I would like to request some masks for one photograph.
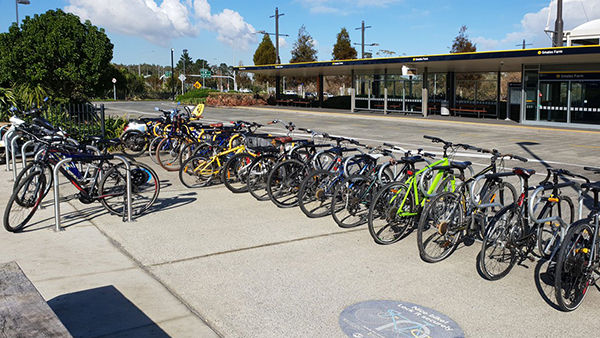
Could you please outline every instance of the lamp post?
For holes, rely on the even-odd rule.
[[[185,80],[186,68],[186,55],[188,51],[187,49],[183,49],[183,72],[184,78]],[[185,81],[184,79],[182,82],[182,95],[186,94],[185,93],[185,89],[184,85]]]
[[[29,5],[30,3],[30,1],[28,0],[15,0],[16,12],[16,19],[17,27],[19,24],[18,5],[21,4],[25,5]]]
[[[172,89],[172,96],[174,101],[175,99],[175,90],[174,73],[174,65],[173,60],[174,52],[174,48],[171,48],[171,71]]]

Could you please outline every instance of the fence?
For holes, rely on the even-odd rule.
[[[85,136],[94,135],[99,135],[106,136],[105,123],[105,109],[103,103],[99,106],[88,103],[82,104],[74,104],[51,106],[46,112],[45,117],[50,123],[56,127],[60,127],[66,131],[71,137],[81,141]]]

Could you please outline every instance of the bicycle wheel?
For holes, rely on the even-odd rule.
[[[307,167],[303,162],[291,159],[277,164],[270,173],[267,180],[267,192],[271,201],[281,208],[292,207],[298,205],[298,192],[302,181],[308,173]]]
[[[402,183],[398,182],[392,182],[381,189],[374,198],[369,209],[368,222],[369,232],[376,243],[384,245],[395,243],[400,240],[408,228],[413,224],[416,213],[416,207],[414,203],[414,197],[409,187]]]
[[[149,142],[148,149],[148,155],[154,163],[158,164],[158,162],[156,158],[156,150],[158,149],[158,145],[163,138],[162,136],[157,136],[159,137],[155,137]]]
[[[190,142],[180,137],[169,137],[164,139],[159,143],[155,152],[156,156],[157,163],[163,168],[168,171],[178,171],[181,165],[179,160],[181,156],[183,148]]]
[[[160,190],[160,181],[156,173],[152,168],[145,164],[137,162],[130,162],[131,190],[132,214],[136,216],[141,214],[152,206],[158,197]],[[123,216],[126,206],[126,169],[124,164],[119,164],[111,167],[103,176],[99,184],[98,193],[102,205],[112,214]]]
[[[14,190],[8,202],[4,215],[4,226],[7,231],[12,232],[18,232],[30,221],[37,209],[41,203],[46,184],[46,177],[39,171],[34,171],[25,177]]]
[[[491,185],[487,191],[483,192],[484,196],[481,200],[481,204],[488,204],[498,202],[504,206],[506,206],[516,202],[517,192],[514,186],[507,182],[499,182],[501,183]],[[487,228],[491,219],[495,216],[502,207],[489,207],[482,209],[477,209],[474,213],[474,219],[476,223],[475,225],[471,225],[474,233],[478,235],[480,239],[483,239]]]
[[[143,132],[138,130],[133,130],[124,133],[120,136],[123,152],[131,156],[138,156],[142,154],[147,150],[149,142],[147,135]]]
[[[269,196],[266,187],[268,177],[271,170],[276,163],[277,159],[274,155],[262,155],[254,160],[250,167],[247,179],[247,184],[248,190],[254,198],[260,201],[264,201],[269,200]]]
[[[19,173],[15,182],[14,181],[14,185],[13,192],[24,177],[26,177],[33,172],[38,171],[42,172],[46,179],[45,189],[44,190],[42,200],[47,195],[52,187],[53,183],[53,171],[51,166],[45,163],[41,163],[31,162],[26,165]]]
[[[376,182],[371,180],[369,177],[361,175],[354,175],[349,177],[344,183],[337,186],[334,191],[331,204],[331,212],[334,220],[341,228],[352,228],[366,223],[368,216],[370,203],[373,197],[373,193],[377,192]]]
[[[555,221],[553,222],[547,222],[538,225],[537,242],[538,249],[544,258],[549,258],[552,254],[554,252],[559,249],[560,243],[561,224]],[[561,196],[553,196],[559,200],[557,202],[547,201],[540,212],[538,219],[546,218],[554,216],[558,216],[567,224],[572,224],[574,220],[574,205],[571,199],[567,196]]]
[[[420,255],[423,260],[430,263],[434,263],[443,260],[452,254],[457,247],[464,233],[465,226],[463,205],[460,194],[451,192],[442,192],[432,199],[422,213],[419,222],[417,232],[417,242]]]
[[[315,155],[315,156],[311,161],[312,168],[315,170],[329,170],[333,164],[333,162],[336,158],[335,153],[330,151],[324,151]],[[301,156],[298,157],[305,159],[309,157],[309,154],[299,150],[296,153]]]
[[[518,212],[518,207],[515,203],[501,209],[495,217],[491,221],[482,243],[482,248],[478,257],[478,261],[481,271],[486,278],[490,280],[497,280],[506,276],[514,266],[517,258],[514,240],[512,239],[517,238],[522,228],[522,221],[521,216]]]
[[[179,171],[179,177],[182,184],[188,188],[194,188],[208,186],[218,171],[216,164],[208,158],[203,156],[193,156],[184,163],[182,165]]]
[[[327,170],[315,170],[303,179],[298,194],[298,203],[303,213],[310,218],[316,218],[325,216],[329,214],[331,209],[331,201],[338,177],[337,173],[333,173]]]
[[[561,246],[556,266],[555,279],[555,294],[558,304],[563,311],[572,311],[578,308],[583,301],[593,277],[593,271],[592,267],[596,262],[589,262],[595,258],[591,257],[593,241],[593,221],[589,219],[584,219],[573,224]]]
[[[247,179],[249,170],[254,158],[254,156],[247,153],[241,153],[235,155],[228,160],[227,161],[220,172],[221,176],[221,180],[228,189],[234,193],[248,192]]]

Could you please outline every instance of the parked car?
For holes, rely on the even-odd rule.
[[[239,90],[241,91],[239,92],[244,93],[252,93],[252,90],[247,88],[244,88]]]
[[[296,91],[290,90],[285,90],[284,93],[286,95],[297,95]]]
[[[334,97],[334,95],[330,93],[326,92],[324,92],[323,95],[324,97],[328,97],[329,98]]]

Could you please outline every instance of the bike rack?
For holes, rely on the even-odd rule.
[[[548,222],[560,222],[561,226],[568,227],[569,225],[564,222],[559,216],[554,216],[541,219],[537,219],[534,213],[535,206],[536,202],[536,195],[543,191],[552,189],[553,187],[551,184],[546,186],[540,186],[534,190],[529,200],[528,209],[529,216],[531,220],[538,224],[542,224]],[[583,202],[582,204],[583,196],[582,191],[579,184],[575,182],[567,182],[556,185],[560,188],[571,186],[575,188],[578,192],[579,216],[578,220],[582,218],[583,208]]]
[[[13,133],[14,135],[15,130],[10,130],[9,128],[9,130],[4,136],[5,153],[6,161],[6,171],[11,171],[12,166],[10,163],[9,144],[9,140],[12,135]]]
[[[17,159],[16,152],[17,147],[15,142],[21,139],[25,139],[23,135],[19,133],[20,134],[16,136],[11,139],[11,150],[13,178],[13,182],[16,182],[17,178],[17,174],[16,157]]]
[[[55,226],[55,232],[65,231],[61,226],[60,215],[59,186],[59,169],[66,163],[76,161],[80,161],[91,158],[91,157],[78,159],[66,158],[58,162],[53,170],[54,184],[53,188],[54,192]],[[131,165],[125,157],[118,155],[113,155],[113,158],[122,161],[126,169],[126,203],[127,207],[126,214],[123,218],[127,222],[133,222],[132,217],[131,184]]]
[[[419,179],[418,186],[419,191],[421,191],[425,197],[430,198],[432,198],[439,194],[436,192],[429,194],[425,188],[425,179],[426,173],[432,170],[432,167],[428,167],[428,168],[424,170]],[[470,165],[466,168],[469,170],[470,176],[468,177],[472,177],[474,174],[474,172],[471,165]],[[463,183],[462,181],[458,181],[455,187],[455,191],[460,186],[458,185]]]
[[[35,140],[30,140],[26,142],[25,142],[21,148],[21,155],[23,167],[24,169],[26,166],[27,160],[26,151],[26,147],[30,145],[31,144],[35,143]]]
[[[470,196],[469,203],[470,201],[471,205],[479,209],[483,209],[493,207],[499,207],[501,208],[505,206],[498,202],[489,203],[485,204],[478,204],[476,200],[475,191],[475,187],[477,183],[481,180],[485,178],[486,175],[481,175],[477,177],[476,177],[474,181],[471,183],[471,186],[469,190]],[[483,187],[484,186],[482,186],[478,193],[479,195],[479,193]]]

